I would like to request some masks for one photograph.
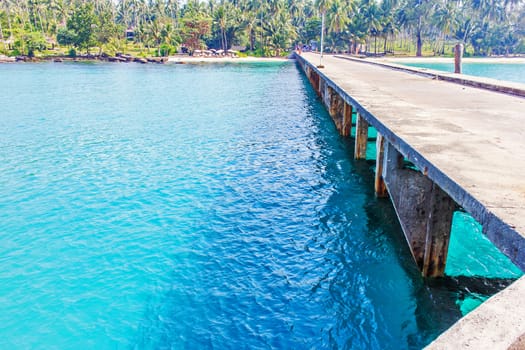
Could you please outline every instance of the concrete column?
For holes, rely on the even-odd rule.
[[[325,98],[325,105],[326,105],[330,115],[335,124],[337,125],[336,121],[337,107],[337,103],[336,98],[337,100],[337,94],[334,90],[334,89],[327,85],[326,88],[326,92],[327,94]]]
[[[339,133],[343,136],[343,126],[344,110],[344,106],[345,102],[337,92],[337,91],[329,87],[331,95],[330,102],[330,106],[329,110],[335,125]]]
[[[461,74],[462,72],[462,64],[463,48],[463,44],[456,44],[454,51],[455,73]]]
[[[356,120],[356,128],[354,156],[355,159],[366,159],[366,155],[368,136],[368,130],[369,124],[358,112]]]
[[[341,136],[343,133],[343,129],[344,109],[344,105],[345,103],[342,97],[341,97],[337,92],[335,101],[336,107],[336,122],[337,128]]]
[[[432,190],[430,194],[426,236],[424,260],[422,272],[423,276],[436,277],[443,277],[447,258],[453,214],[456,206],[454,201],[438,186],[432,182]]]
[[[320,95],[320,81],[319,76],[310,66],[306,65],[307,77],[308,77],[311,84],[317,94]]]
[[[378,133],[376,141],[376,160],[375,183],[375,193],[378,198],[383,198],[388,196],[385,183],[383,177],[384,150],[384,145],[385,141],[382,135]]]
[[[319,75],[314,71],[312,70],[314,81],[313,80],[313,85],[315,90],[320,97],[321,94],[321,83]]]
[[[342,127],[341,132],[342,136],[350,136],[352,125],[352,113],[353,107],[349,104],[343,101],[343,116]]]
[[[388,142],[384,149],[383,172],[383,178],[409,246],[416,263],[425,277],[438,277],[444,275],[453,213],[456,207],[455,202],[441,189],[426,176],[415,170],[403,167],[403,156]]]

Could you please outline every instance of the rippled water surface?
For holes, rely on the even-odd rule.
[[[292,63],[193,66],[180,65],[62,64],[0,64],[0,77],[6,89],[0,95],[0,339],[1,349],[311,349],[388,349],[421,348],[462,314],[451,291],[434,291],[423,283],[412,261],[389,202],[374,199],[369,163],[352,163],[350,142],[340,138],[303,76]]]

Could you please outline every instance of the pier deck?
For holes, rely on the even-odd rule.
[[[324,68],[316,69],[320,59],[318,54],[303,53],[301,58],[328,85],[357,110],[362,117],[405,157],[412,162],[458,204],[463,207],[482,224],[484,232],[495,245],[523,270],[525,265],[525,99],[501,93],[401,72],[383,67],[324,55],[323,62]],[[458,346],[474,348],[506,349],[519,336],[525,332],[525,303],[515,303],[515,312],[508,313],[509,299],[525,299],[525,282],[523,278],[500,297],[496,296],[462,320],[449,331],[445,333],[432,345],[436,348],[454,348]],[[477,329],[477,334],[462,334],[461,329]],[[465,323],[474,325],[469,328]]]
[[[394,71],[381,67],[349,61],[325,55],[321,72],[346,92],[396,136],[404,141],[423,156],[429,163],[467,191],[486,208],[525,237],[525,99],[507,95]],[[319,61],[319,55],[308,53],[302,55],[315,66]]]

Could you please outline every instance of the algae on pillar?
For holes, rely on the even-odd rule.
[[[354,158],[357,159],[366,159],[366,155],[368,138],[368,131],[369,125],[368,120],[364,119],[358,112],[356,122],[356,130],[355,141]]]
[[[413,256],[423,276],[428,277],[439,277],[444,275],[447,256],[453,214],[456,208],[456,204],[449,195],[444,192],[441,188],[425,175],[416,169],[404,166],[404,156],[388,141],[384,148],[383,177],[387,189]]]
[[[378,132],[376,142],[376,159],[375,180],[374,185],[375,189],[375,193],[378,198],[383,198],[388,196],[385,183],[383,177],[384,148],[385,141],[383,136]]]
[[[343,109],[343,118],[342,122],[341,135],[344,136],[350,136],[351,132],[352,124],[352,113],[353,109],[352,105],[349,104],[344,101],[343,102],[344,104]]]

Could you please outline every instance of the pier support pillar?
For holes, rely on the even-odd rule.
[[[326,86],[327,94],[327,100],[328,110],[330,115],[336,124],[337,106],[337,98],[338,96],[336,92],[330,86]]]
[[[339,133],[343,136],[344,112],[344,105],[346,104],[337,92],[332,88],[328,86],[327,89],[330,95],[329,102],[330,103],[329,108],[329,112]]]
[[[368,136],[368,132],[369,124],[358,112],[356,120],[356,131],[355,140],[354,159],[366,159],[366,155]]]
[[[453,213],[456,208],[455,202],[440,188],[431,180],[419,171],[411,168],[405,168],[403,156],[387,141],[384,148],[383,178],[413,256],[424,277],[439,277],[444,275]]]
[[[321,92],[320,91],[320,78],[318,74],[310,67],[307,64],[305,70],[307,73],[307,77],[308,77],[311,84],[318,96],[320,96]]]
[[[384,137],[378,132],[376,142],[376,160],[375,183],[375,191],[376,197],[380,198],[384,198],[388,196],[385,183],[383,177],[384,152],[384,143],[385,145]]]
[[[463,44],[456,44],[454,51],[454,55],[455,71],[453,72],[460,74],[462,73],[462,67],[463,47],[464,49]]]
[[[343,101],[343,117],[341,133],[342,136],[350,136],[351,132],[352,124],[352,115],[353,109],[352,105],[349,104]]]

